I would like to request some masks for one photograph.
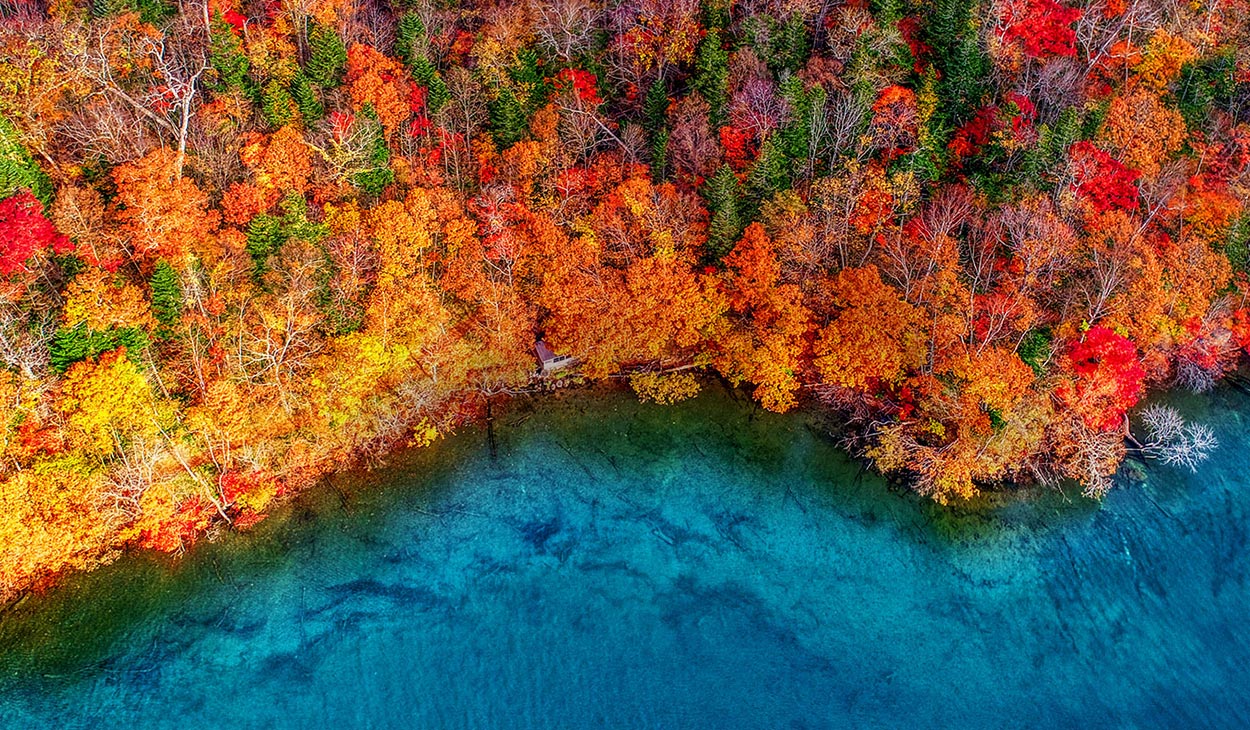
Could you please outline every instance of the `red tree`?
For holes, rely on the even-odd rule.
[[[0,201],[0,274],[8,276],[23,270],[25,262],[38,251],[49,248],[58,253],[66,253],[74,247],[67,237],[57,231],[51,222],[44,216],[42,203],[27,190]]]

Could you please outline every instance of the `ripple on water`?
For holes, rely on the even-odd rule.
[[[1250,720],[1240,691],[1250,684],[1250,647],[1242,625],[1250,607],[1246,562],[1248,510],[1241,415],[1247,399],[1230,391],[1176,400],[1185,411],[1214,423],[1225,446],[1199,475],[1152,466],[1142,482],[1114,492],[1102,507],[1070,495],[1046,492],[1028,501],[1002,496],[953,511],[892,492],[815,435],[802,416],[773,416],[715,389],[692,402],[668,409],[638,404],[625,394],[564,395],[540,405],[520,401],[498,419],[498,459],[491,460],[483,434],[472,430],[398,459],[394,468],[336,479],[252,531],[199,547],[178,563],[142,554],[80,577],[0,618],[0,727],[116,728],[317,727],[761,727],[1246,727]]]

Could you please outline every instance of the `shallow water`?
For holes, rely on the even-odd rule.
[[[392,469],[337,479],[251,532],[200,546],[179,562],[142,554],[80,577],[0,618],[0,728],[509,728],[1220,727],[1250,727],[1247,538],[1245,396],[1227,391],[1178,403],[1186,413],[1214,424],[1224,446],[1198,476],[1152,465],[1143,482],[1115,490],[1101,506],[1055,492],[951,513],[890,490],[852,464],[799,417],[767,415],[719,390],[677,407],[642,406],[623,394],[576,395],[538,404],[518,403],[498,419],[496,460],[482,431],[467,432],[409,456]]]

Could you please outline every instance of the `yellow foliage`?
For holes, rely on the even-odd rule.
[[[628,382],[642,401],[667,405],[690,399],[697,395],[701,386],[695,375],[689,372],[666,374],[649,372],[632,374]]]
[[[66,416],[72,439],[83,448],[101,455],[111,452],[117,443],[134,434],[154,435],[157,430],[155,402],[147,381],[132,362],[126,357],[124,347],[101,355],[98,361],[85,361],[75,364],[66,375],[58,407]]]
[[[1156,91],[1162,92],[1178,79],[1183,66],[1197,57],[1197,53],[1191,44],[1184,38],[1172,35],[1162,28],[1157,28],[1150,37],[1141,60],[1134,69],[1134,73],[1148,86]]]
[[[84,322],[90,330],[102,331],[113,328],[139,327],[149,331],[155,324],[150,308],[140,288],[102,269],[89,269],[76,277],[67,289],[65,306],[63,315],[65,327],[71,327]]]
[[[109,484],[100,474],[92,472],[85,464],[72,458],[53,461],[0,479],[0,603],[40,577],[66,570],[89,568],[117,555],[112,546],[124,516],[109,507],[107,495]]]

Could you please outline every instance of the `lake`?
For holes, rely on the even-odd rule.
[[[696,400],[670,407],[640,404],[625,392],[568,393],[497,409],[495,456],[482,429],[471,429],[397,458],[388,468],[331,479],[250,532],[198,545],[181,559],[139,553],[62,585],[0,616],[0,727],[7,728],[665,728],[783,728],[1250,727],[1250,600],[1246,552],[1250,527],[1246,419],[1250,398],[1232,390],[1168,398],[1186,414],[1214,426],[1222,446],[1199,474],[1155,465],[1126,467],[1121,485],[1099,506],[1074,489],[995,498],[961,509],[940,508],[889,486],[847,458],[808,416],[768,414],[714,384]]]

